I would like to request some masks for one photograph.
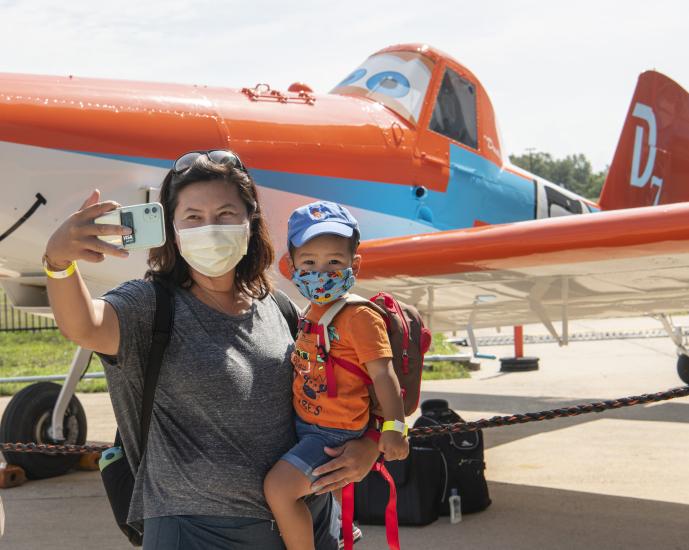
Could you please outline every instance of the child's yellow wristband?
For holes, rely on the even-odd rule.
[[[405,438],[408,434],[408,426],[404,422],[397,420],[392,421],[386,421],[383,423],[381,432],[390,431],[395,431],[401,433]]]

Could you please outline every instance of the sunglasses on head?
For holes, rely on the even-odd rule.
[[[172,171],[176,174],[180,174],[191,168],[195,161],[201,156],[205,156],[211,161],[218,164],[228,164],[247,173],[247,170],[237,155],[229,150],[209,150],[207,151],[194,151],[186,153],[178,158],[173,165]]]

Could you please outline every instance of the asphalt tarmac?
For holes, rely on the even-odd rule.
[[[487,474],[493,504],[484,512],[465,516],[460,524],[451,525],[446,517],[425,528],[401,528],[401,548],[504,550],[617,548],[667,550],[689,548],[689,397],[660,403],[485,431]],[[539,372],[500,374],[498,361],[488,361],[468,380],[425,382],[422,399],[444,397],[467,421],[517,412],[535,411],[663,390],[683,385],[676,374],[674,345],[666,338],[577,342],[563,349],[554,344],[526,345],[525,353],[542,359]],[[59,478],[29,482],[18,488],[0,490],[0,548],[9,550],[46,548],[111,550],[131,548],[113,522],[98,472],[74,472]],[[115,425],[108,394],[79,394],[88,417],[90,441],[111,442]],[[651,318],[620,321],[595,321],[572,323],[571,331],[659,327]],[[387,548],[383,527],[363,526],[364,538],[356,550]],[[511,355],[511,347],[498,346],[480,352]],[[543,333],[542,327],[527,327],[526,332]],[[0,413],[9,399],[0,398]]]

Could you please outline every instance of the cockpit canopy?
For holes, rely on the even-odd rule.
[[[436,63],[430,57],[415,51],[386,51],[371,56],[331,91],[331,93],[369,98],[382,104],[410,122],[413,126],[418,123]],[[433,101],[433,108],[429,124],[430,130],[474,149],[478,148],[477,125],[476,87],[474,83],[460,75],[450,67],[445,67],[441,84],[436,97],[429,99]]]
[[[334,88],[331,93],[369,98],[384,105],[412,123],[417,125],[434,67],[434,62],[426,56],[416,52],[402,51],[375,53]]]

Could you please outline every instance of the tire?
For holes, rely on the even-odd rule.
[[[61,389],[60,385],[50,382],[40,382],[22,389],[11,400],[7,406],[0,422],[0,440],[4,442],[30,442],[50,444],[55,442],[48,435],[53,409]],[[49,455],[34,453],[4,452],[6,462],[23,467],[29,479],[38,479],[52,477],[64,474],[79,461],[80,455]],[[87,428],[86,418],[82,405],[74,395],[65,412],[63,424],[65,443],[81,445],[85,443]]]
[[[689,385],[689,356],[683,354],[678,356],[677,365],[677,371],[680,378],[685,384]]]
[[[501,372],[522,372],[538,370],[539,368],[539,358],[535,357],[511,357],[501,359]]]

